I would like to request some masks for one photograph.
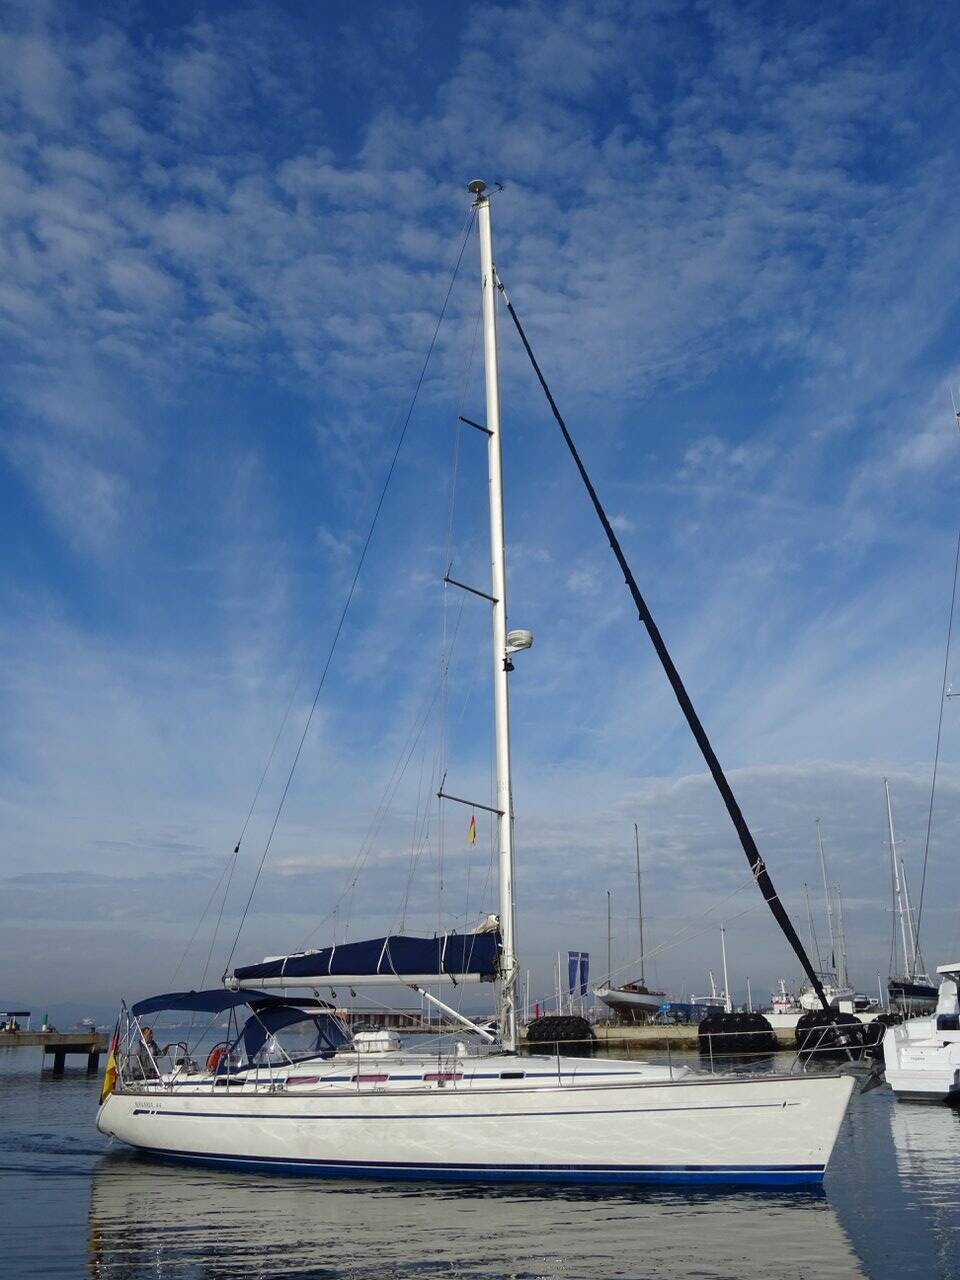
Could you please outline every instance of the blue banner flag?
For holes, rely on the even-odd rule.
[[[577,988],[580,957],[580,952],[568,951],[568,993],[572,998]]]
[[[568,992],[571,997],[575,995],[586,996],[588,992],[589,964],[589,952],[568,951]]]

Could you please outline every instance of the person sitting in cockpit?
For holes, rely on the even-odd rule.
[[[159,1072],[156,1061],[160,1054],[160,1049],[156,1043],[151,1027],[144,1027],[140,1033],[140,1042],[133,1056],[135,1060],[135,1068],[142,1079],[157,1079]]]

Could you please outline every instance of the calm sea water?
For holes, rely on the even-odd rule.
[[[823,1192],[675,1192],[659,1190],[486,1189],[267,1178],[152,1163],[108,1144],[93,1127],[100,1082],[73,1066],[60,1079],[40,1070],[40,1054],[32,1050],[0,1050],[0,1266],[5,1277],[95,1277],[99,1280],[220,1280],[283,1277],[363,1278],[456,1277],[731,1278],[923,1277],[960,1277],[960,1116],[946,1109],[896,1104],[886,1087],[855,1097]]]

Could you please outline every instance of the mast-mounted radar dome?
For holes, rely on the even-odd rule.
[[[487,188],[487,183],[483,180],[479,179],[475,179],[470,181],[467,188],[470,193],[474,194],[479,198],[484,193]]]

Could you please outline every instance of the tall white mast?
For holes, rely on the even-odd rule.
[[[834,968],[839,985],[839,976],[837,972],[836,938],[834,927],[832,904],[828,885],[821,829],[821,820],[817,817],[816,822],[817,838],[819,855],[825,899],[826,912],[831,955],[831,962]]]
[[[811,946],[817,953],[818,970],[822,977],[823,971],[822,958],[820,954],[819,944],[815,930],[808,884],[804,883],[803,888],[805,898],[807,922]]]
[[[607,973],[606,986],[612,985],[612,925],[611,902],[611,890],[606,890],[607,900]]]
[[[645,987],[644,943],[643,914],[640,859],[638,824],[634,822],[635,838],[636,867],[638,905],[639,940],[640,948],[640,985]]]
[[[903,859],[899,859],[900,874],[907,928],[907,934],[910,945],[910,953],[906,976],[911,979],[916,977],[920,967],[907,879]]]
[[[730,990],[727,966],[727,961],[725,941],[725,927],[721,924],[720,928],[721,936],[722,961],[725,1004],[725,1011],[730,1014],[733,1010],[732,999]]]
[[[843,905],[843,900],[838,887],[836,887],[837,921],[837,959],[836,972],[838,989],[842,990],[849,987],[849,978],[845,934],[845,925]]]
[[[517,967],[514,932],[512,817],[506,620],[507,616],[498,363],[496,329],[496,291],[489,197],[485,196],[486,182],[474,179],[467,188],[476,196],[480,246],[484,349],[490,529],[493,671],[496,775],[496,798],[499,862],[499,910],[502,939],[500,1002],[500,1026],[502,1046],[509,1051],[516,1049],[516,989]]]
[[[885,777],[884,782],[888,830],[895,898],[895,905],[899,918],[902,943],[904,970],[903,976],[909,977],[910,958],[899,863],[896,851],[896,846],[893,823],[890,793],[888,782]]]

